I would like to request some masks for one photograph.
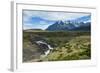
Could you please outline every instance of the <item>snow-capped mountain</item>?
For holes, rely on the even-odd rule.
[[[91,22],[90,22],[91,20],[91,16],[86,16],[78,18],[77,18],[73,20],[61,21],[57,21],[53,24],[49,26],[46,30],[53,31],[63,31],[61,30],[68,31],[66,30],[74,31],[72,30],[79,31],[77,30],[81,31],[79,30],[84,31],[90,31],[91,26]]]

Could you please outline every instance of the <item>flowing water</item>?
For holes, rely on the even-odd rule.
[[[41,47],[42,44],[43,48],[40,48],[42,49],[40,50],[45,49],[47,50],[44,50],[44,54],[46,55],[43,56],[47,56],[50,52],[52,49],[53,51],[53,47],[50,46],[52,45],[50,45],[44,41],[40,40],[35,42],[37,43],[35,44],[39,44],[37,45]]]

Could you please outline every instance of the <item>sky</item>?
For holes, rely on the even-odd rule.
[[[57,21],[61,20],[64,21],[71,20],[85,16],[91,15],[88,13],[81,13],[77,12],[79,13],[67,12],[63,12],[57,11],[59,12],[49,11],[43,11],[29,10],[23,10],[23,14],[22,12],[23,16],[23,28],[24,30],[29,29],[40,29],[44,30],[49,26],[56,22]]]

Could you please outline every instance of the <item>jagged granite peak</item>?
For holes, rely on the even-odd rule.
[[[83,23],[85,22],[77,22],[75,23],[71,21],[63,22],[65,21],[56,21],[55,23],[49,26],[46,30],[51,31],[89,31],[91,27],[91,22]]]

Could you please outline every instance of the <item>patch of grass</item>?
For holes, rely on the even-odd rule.
[[[23,62],[30,61],[28,62],[33,61],[54,61],[69,60],[78,60],[87,59],[91,59],[91,43],[90,32],[78,32],[80,31],[76,32],[71,31],[69,32],[51,32],[47,31],[49,32],[45,31],[47,32],[43,31],[45,32],[41,31],[43,32],[23,32]],[[53,45],[54,49],[49,53],[49,55],[43,58],[39,55],[41,54],[38,54],[38,57],[33,55],[34,51],[35,53],[39,53],[36,51],[40,48],[37,45],[33,44],[31,44],[29,39],[31,38],[28,36],[32,34],[34,38],[35,35],[43,37],[45,37],[49,44]],[[36,60],[37,59],[39,60]]]

